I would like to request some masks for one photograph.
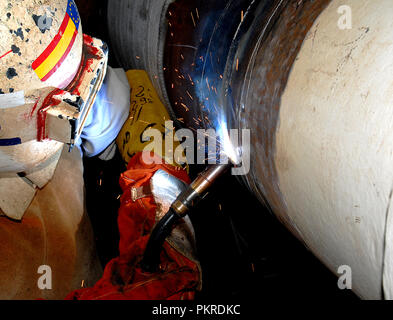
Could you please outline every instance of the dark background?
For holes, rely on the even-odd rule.
[[[207,196],[190,215],[195,229],[199,256],[203,271],[203,289],[197,296],[197,300],[210,299],[239,299],[250,298],[318,300],[355,300],[359,299],[349,290],[339,290],[337,286],[337,277],[322,264],[294,237],[276,219],[236,178],[227,174],[214,185]],[[118,196],[121,192],[118,182],[120,173],[125,170],[118,153],[115,158],[107,163],[96,158],[84,158],[87,207],[94,229],[98,252],[103,266],[112,258],[118,255],[117,210],[119,206]],[[111,45],[107,30],[106,6],[107,0],[76,0],[82,19],[83,32],[99,38]],[[191,166],[190,177],[194,178],[203,168],[199,166]],[[109,64],[114,67],[118,67],[118,63],[110,53]]]

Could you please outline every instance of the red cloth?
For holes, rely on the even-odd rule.
[[[131,198],[131,188],[148,185],[151,178],[157,170],[162,169],[187,183],[191,182],[185,170],[166,164],[145,164],[142,159],[142,153],[138,153],[131,159],[125,172],[120,176],[120,185],[123,191],[121,198],[121,204],[118,215],[118,223],[120,235],[119,252],[119,257],[112,259],[106,266],[102,277],[93,288],[80,289],[70,293],[65,299],[86,300],[96,300],[100,299],[109,300],[117,299],[148,300],[164,300],[193,299],[200,280],[199,270],[195,262],[191,261],[165,242],[161,257],[161,271],[153,274],[143,272],[139,265],[147,243],[149,235],[155,223],[156,205],[152,195],[133,202]]]

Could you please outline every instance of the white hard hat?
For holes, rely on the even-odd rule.
[[[107,48],[103,42],[83,34],[78,10],[73,0],[17,0],[17,1],[0,1],[0,149],[0,173],[30,171],[41,162],[42,157],[46,159],[64,143],[73,144],[80,134],[85,120],[105,75],[107,62]]]

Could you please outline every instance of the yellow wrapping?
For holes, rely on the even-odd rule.
[[[165,121],[171,121],[170,117],[165,107],[160,100],[157,93],[152,84],[147,73],[143,70],[130,70],[126,73],[131,89],[131,95],[130,112],[129,117],[123,126],[118,136],[116,141],[123,158],[127,165],[133,155],[146,149],[145,148],[152,141],[144,141],[143,136],[146,131],[150,129],[156,129],[161,132],[163,144],[161,149],[154,149],[155,154],[159,156],[167,163],[182,167],[173,159],[173,155],[165,151],[165,135],[172,132],[165,125]],[[173,150],[176,150],[180,143],[172,138]]]

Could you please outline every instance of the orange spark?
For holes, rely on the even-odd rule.
[[[191,94],[186,90],[187,95],[193,100],[193,98]]]
[[[194,27],[196,27],[196,24],[193,16],[192,11],[190,12],[193,23]]]
[[[179,103],[186,109],[184,110],[189,111],[189,108],[183,103]]]

